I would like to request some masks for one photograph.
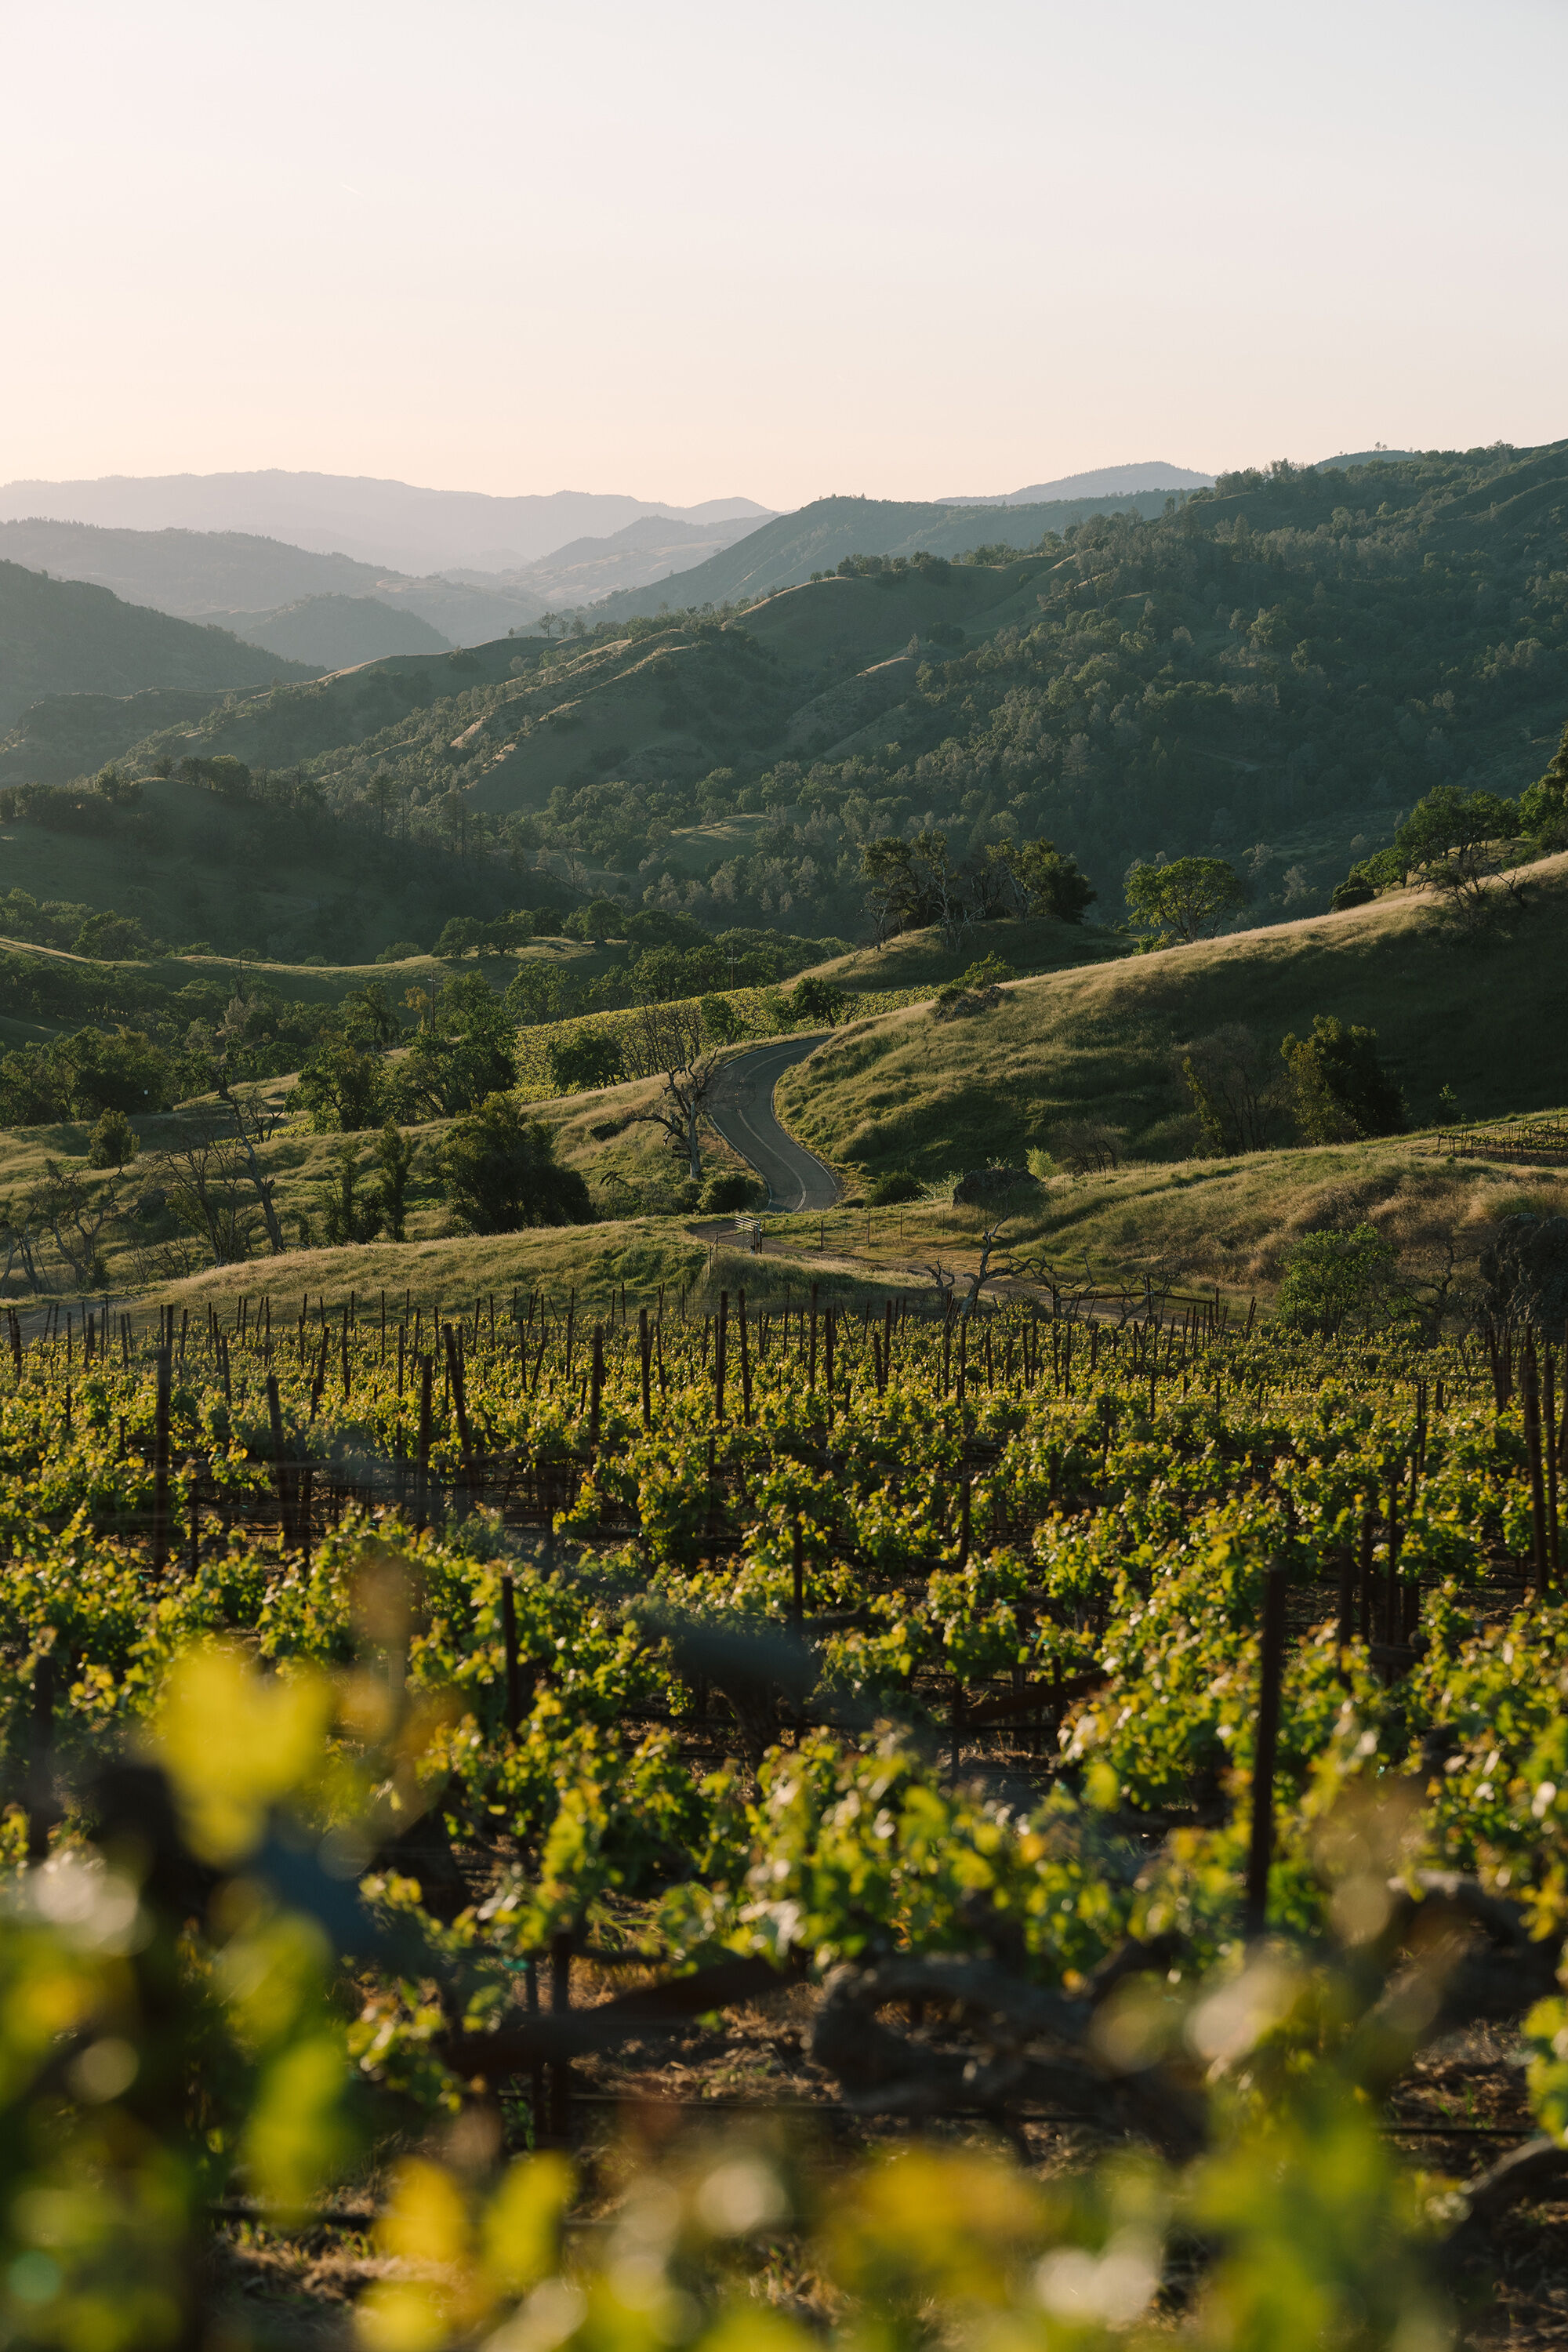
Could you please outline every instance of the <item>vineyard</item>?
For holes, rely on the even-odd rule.
[[[920,2342],[953,2334],[1073,2345],[1179,2329],[1206,2346],[1432,2345],[1497,2325],[1544,2337],[1559,2326],[1552,2199],[1568,2189],[1568,2011],[1555,1973],[1568,1923],[1568,1619],[1560,1603],[1559,1468],[1568,1433],[1560,1335],[1500,1328],[1451,1343],[1289,1339],[1214,1305],[1127,1300],[1104,1322],[1059,1297],[928,1315],[910,1296],[846,1306],[763,1264],[766,1292],[619,1297],[600,1321],[543,1293],[441,1302],[244,1299],[225,1318],[66,1316],[29,1340],[13,1315],[1,1355],[6,1909],[0,1937],[5,2341],[84,2348],[342,2340],[401,2348]]]

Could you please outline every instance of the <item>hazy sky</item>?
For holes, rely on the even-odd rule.
[[[911,498],[1001,490],[1101,464],[1155,457],[1205,468],[1371,446],[1531,443],[1568,434],[1568,196],[1561,153],[1568,28],[1564,0],[1313,0],[1310,6],[1092,0],[789,0],[783,5],[500,0],[273,0],[267,8],[10,3],[5,8],[0,479],[284,466],[502,493],[592,488],[683,502],[742,493],[783,507],[830,491]]]

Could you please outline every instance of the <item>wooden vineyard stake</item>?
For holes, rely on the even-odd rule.
[[[1267,1927],[1268,1878],[1273,1845],[1273,1791],[1277,1759],[1285,1643],[1287,1584],[1284,1569],[1273,1567],[1267,1573],[1263,1599],[1260,1667],[1245,1913],[1247,1937],[1259,1937]]]
[[[535,2058],[531,2066],[531,2109],[535,2147],[542,2146],[547,2131],[546,2105],[546,2074],[543,2062]],[[531,1955],[525,1962],[525,1996],[527,2014],[536,2018],[540,2009],[538,1960]]]
[[[27,1820],[27,1859],[34,1864],[47,1859],[49,1832],[55,1818],[53,1786],[55,1660],[52,1646],[37,1653],[33,1674]]]
[[[1538,1595],[1545,1596],[1551,1586],[1551,1567],[1548,1542],[1539,1376],[1533,1333],[1527,1334],[1521,1358],[1521,1381],[1531,1486],[1531,1552],[1534,1586]]]
[[[521,1685],[514,1579],[510,1567],[501,1575],[501,1595],[505,1671],[507,1724],[509,1731],[515,1735],[521,1720]]]
[[[1545,1451],[1546,1531],[1549,1570],[1554,1584],[1561,1569],[1558,1491],[1559,1449],[1555,1399],[1556,1367],[1552,1349],[1548,1345],[1544,1349],[1542,1408]]]
[[[165,1346],[159,1348],[157,1358],[153,1467],[153,1488],[152,1566],[155,1573],[163,1573],[167,1564],[169,1532],[169,1457],[172,1369],[170,1349]]]
[[[457,1331],[449,1322],[444,1328],[447,1364],[452,1403],[458,1424],[465,1487],[468,1500],[473,1500],[477,1495],[478,1477],[467,1407],[464,1366]]]
[[[1353,1549],[1347,1545],[1339,1555],[1338,1617],[1336,1633],[1342,1676],[1348,1678],[1348,1666],[1344,1654],[1355,1637],[1355,1608],[1357,1591],[1357,1562]]]
[[[420,1405],[416,1498],[417,1528],[422,1529],[428,1525],[430,1513],[429,1472],[432,1429],[433,1360],[427,1354],[420,1357]]]
[[[571,1958],[573,1938],[569,1931],[559,1931],[551,1937],[551,2005],[552,2015],[565,2015],[571,2009]],[[570,2137],[571,2065],[566,2059],[555,2059],[551,2066],[550,2131],[552,2139],[560,2146],[567,2143]]]

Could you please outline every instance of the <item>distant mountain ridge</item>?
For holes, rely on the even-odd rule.
[[[509,497],[426,488],[393,480],[268,469],[247,472],[66,481],[20,480],[0,487],[0,520],[38,517],[118,528],[253,533],[416,576],[458,568],[497,572],[523,567],[578,536],[608,534],[647,515],[702,524],[737,518],[764,519],[772,510],[744,498],[710,499],[691,508],[616,494],[569,491]]]
[[[1123,497],[1153,490],[1166,491],[1214,487],[1216,477],[1164,461],[1141,461],[1127,465],[1094,469],[1006,493],[953,499],[944,503],[967,506],[1030,504],[1086,498]]]
[[[53,577],[91,582],[132,604],[219,625],[251,642],[321,667],[483,641],[531,626],[549,602],[549,595],[510,587],[480,573],[475,585],[442,578],[414,579],[339,554],[324,554],[253,534],[132,530],[28,518],[0,524],[0,555]],[[285,612],[289,616],[279,642],[277,626]]]

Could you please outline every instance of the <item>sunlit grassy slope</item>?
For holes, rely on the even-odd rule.
[[[1447,1272],[1450,1241],[1457,1278],[1473,1281],[1481,1248],[1497,1217],[1521,1208],[1549,1216],[1568,1209],[1568,1179],[1562,1171],[1447,1155],[1428,1129],[1409,1136],[1333,1147],[1289,1147],[1233,1159],[1128,1164],[1104,1176],[1057,1176],[1014,1197],[1002,1227],[998,1266],[1012,1260],[1054,1273],[1062,1285],[1137,1283],[1144,1271],[1183,1287],[1217,1286],[1232,1297],[1270,1299],[1290,1250],[1308,1232],[1371,1223],[1394,1246],[1409,1276]],[[864,1209],[844,1207],[826,1218],[826,1245],[916,1270],[937,1263],[961,1271],[976,1261],[982,1231],[998,1212],[941,1202],[871,1212],[868,1251]],[[817,1243],[818,1222],[792,1221],[807,1252]]]
[[[1131,952],[1127,938],[1089,926],[1072,925],[1047,919],[1003,920],[973,927],[956,948],[946,946],[935,928],[909,931],[891,940],[881,949],[865,948],[813,967],[814,973],[850,991],[889,991],[929,985],[934,989],[963,975],[973,963],[995,955],[1023,974],[1116,960]]]
[[[1222,940],[1009,984],[994,1010],[945,1023],[920,1005],[840,1031],[780,1084],[783,1113],[802,1139],[838,1163],[936,1171],[1018,1156],[1067,1120],[1092,1116],[1124,1129],[1133,1154],[1150,1159],[1188,1156],[1195,1139],[1173,1048],[1226,1023],[1245,1022],[1273,1045],[1325,1013],[1375,1028],[1419,1124],[1437,1118],[1441,1088],[1450,1087],[1465,1117],[1493,1117],[1539,1108],[1568,1097],[1568,968],[1561,947],[1568,898],[1568,856],[1530,869],[1527,907],[1487,944],[1466,943],[1419,895],[1405,893],[1350,912],[1235,935]]]

